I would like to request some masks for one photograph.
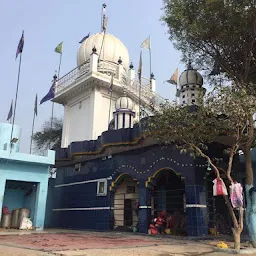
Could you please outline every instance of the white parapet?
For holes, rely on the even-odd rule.
[[[93,74],[93,72],[97,72],[98,66],[98,54],[95,52],[93,52],[90,57],[90,70]]]
[[[156,82],[155,78],[151,78],[150,80],[151,86],[151,90],[154,92],[156,92]]]
[[[128,86],[131,86],[133,84],[135,77],[135,70],[132,68],[131,67],[128,71]]]

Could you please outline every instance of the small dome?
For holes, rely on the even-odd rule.
[[[200,73],[192,68],[190,64],[189,63],[188,69],[181,73],[181,74],[179,78],[179,83],[181,87],[191,84],[195,85],[199,85],[201,87],[203,84],[203,78]]]
[[[116,110],[122,109],[126,109],[133,110],[134,104],[132,100],[127,96],[126,95],[121,97],[116,101],[116,102],[115,106]]]
[[[92,54],[92,50],[95,46],[99,55],[101,47],[102,47],[102,48],[100,59],[103,60],[114,63],[118,64],[118,61],[121,56],[122,62],[122,63],[125,69],[128,70],[129,66],[129,54],[127,49],[125,45],[116,37],[111,34],[107,33],[105,33],[103,48],[102,45],[102,44],[104,33],[98,33],[91,36],[83,42],[78,50],[77,57],[77,64],[78,66],[82,64],[86,61],[90,59],[90,55]]]

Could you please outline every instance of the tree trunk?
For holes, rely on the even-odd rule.
[[[239,228],[232,228],[233,235],[234,239],[234,249],[236,250],[240,250],[241,234],[242,230]]]
[[[245,164],[246,174],[246,185],[253,185],[253,172],[252,163],[250,147],[246,147],[246,149],[244,151]]]

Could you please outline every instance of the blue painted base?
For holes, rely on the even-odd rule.
[[[204,236],[208,234],[208,218],[206,204],[206,196],[204,192],[204,187],[200,185],[189,185],[191,186],[186,186],[186,201],[187,209],[186,207],[187,225],[187,232],[188,236]]]
[[[93,211],[65,211],[53,212],[53,220],[55,224],[55,227],[67,229],[85,229],[103,231],[111,230],[112,229],[111,224],[111,217],[110,210],[100,210],[96,211],[92,210]]]
[[[188,236],[204,236],[208,234],[207,212],[207,209],[205,208],[188,208],[186,209],[187,217],[187,232]]]

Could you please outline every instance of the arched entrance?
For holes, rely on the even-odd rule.
[[[151,215],[152,219],[157,217],[163,211],[167,211],[167,220],[169,219],[166,224],[166,228],[170,229],[171,234],[185,234],[186,225],[185,220],[185,180],[182,176],[178,174],[173,170],[169,168],[164,168],[159,170],[151,177],[147,180],[146,186],[150,189],[151,193]]]
[[[119,176],[112,184],[110,189],[113,193],[112,192],[113,217],[114,221],[113,225],[115,230],[126,231],[132,231],[134,227],[137,227],[138,221],[138,207],[139,193],[138,184],[137,180],[133,179],[129,174],[124,173]]]

